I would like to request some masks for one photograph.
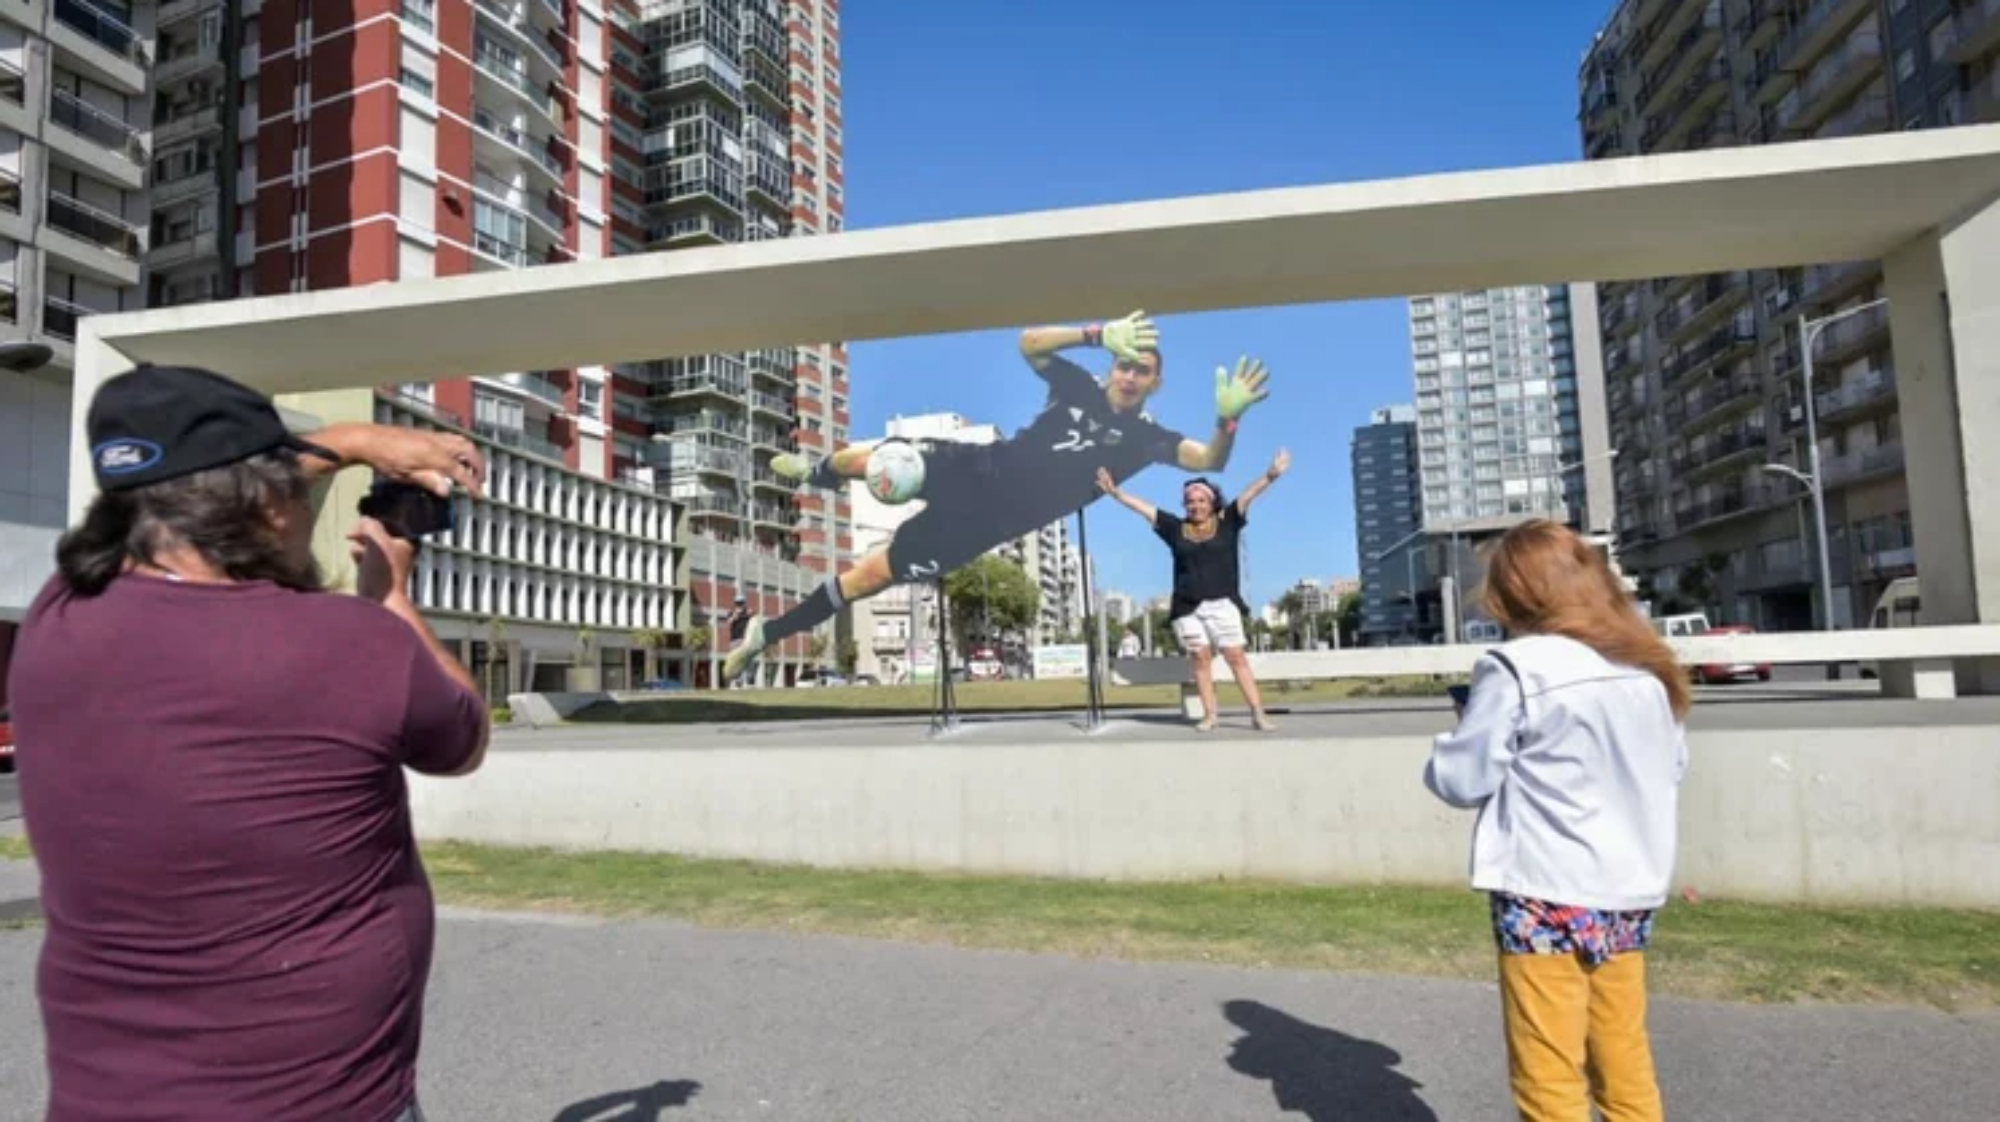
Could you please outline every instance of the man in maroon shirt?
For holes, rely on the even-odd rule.
[[[311,549],[313,483],[355,464],[442,494],[482,492],[484,463],[463,437],[376,425],[331,425],[304,441],[290,434],[264,397],[209,371],[141,366],[103,384],[86,420],[99,496],[57,547],[58,570],[24,618],[9,683],[17,737],[23,818],[41,870],[47,928],[37,977],[51,1087],[49,1122],[272,1122],[289,1119],[395,1122],[417,1120],[416,1064],[433,937],[433,900],[412,836],[404,768],[431,775],[465,775],[484,759],[489,718],[473,680],[433,637],[408,594],[414,546],[362,519],[351,536],[358,596],[324,592]]]

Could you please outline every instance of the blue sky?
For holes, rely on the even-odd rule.
[[[1237,0],[1231,5],[1164,0],[870,0],[842,5],[846,201],[850,229],[1080,205],[1577,160],[1576,65],[1612,1],[1365,0]],[[1249,413],[1223,485],[1233,495],[1285,445],[1295,466],[1256,506],[1245,541],[1246,598],[1257,607],[1297,580],[1356,573],[1348,437],[1373,409],[1412,395],[1401,300],[1160,317],[1170,375],[1150,411],[1194,436],[1212,426],[1213,367],[1248,351],[1269,364],[1273,397]],[[1028,423],[1043,402],[1042,383],[1019,361],[1011,329],[853,344],[852,436],[872,439],[895,414],[954,411],[1011,433]],[[1146,596],[1169,590],[1167,556],[1136,517],[1105,501],[1089,508],[1090,540],[1102,587]],[[1182,474],[1156,467],[1127,487],[1155,503],[1176,503]],[[1121,315],[1117,309],[1078,309],[1078,320]]]

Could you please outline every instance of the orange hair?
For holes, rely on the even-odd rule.
[[[1640,615],[1603,556],[1569,528],[1544,518],[1517,524],[1498,540],[1488,558],[1481,598],[1488,613],[1510,633],[1560,634],[1590,647],[1611,662],[1647,670],[1663,684],[1676,719],[1684,717],[1693,702],[1687,675],[1672,650]]]

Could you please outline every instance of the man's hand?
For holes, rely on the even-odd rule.
[[[474,497],[482,496],[487,467],[477,447],[465,437],[454,433],[433,432],[397,425],[379,426],[367,446],[367,461],[377,472],[394,480],[412,482],[441,497],[449,497],[455,484]]]
[[[1288,470],[1290,463],[1290,456],[1288,450],[1281,448],[1276,455],[1266,473],[1267,477],[1274,481]]]
[[[313,456],[300,458],[310,480],[347,466],[365,465],[390,480],[414,483],[443,498],[450,495],[455,484],[474,497],[482,496],[487,470],[482,456],[473,442],[458,434],[426,431],[399,425],[347,423],[332,425],[311,436],[312,441],[337,455],[339,464],[327,464]]]
[[[1095,479],[1100,491],[1107,495],[1114,496],[1118,495],[1118,487],[1114,479],[1107,469],[1101,467],[1096,472]]]
[[[1251,407],[1269,397],[1265,387],[1268,375],[1261,361],[1245,357],[1238,360],[1233,375],[1223,367],[1217,367],[1215,379],[1216,406],[1218,417],[1224,420],[1236,420]]]
[[[1105,323],[1101,333],[1101,346],[1123,359],[1137,360],[1142,353],[1157,350],[1159,333],[1152,321],[1140,309],[1121,319]]]
[[[379,521],[363,517],[349,533],[350,555],[356,566],[357,594],[384,605],[397,598],[407,598],[416,556],[415,544],[391,535]]]

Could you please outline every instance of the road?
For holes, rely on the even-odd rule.
[[[20,810],[18,783],[15,773],[0,774],[0,836],[10,832],[18,825]]]
[[[443,922],[429,1005],[421,1092],[433,1120],[800,1120],[804,1122],[1158,1122],[1268,1119],[1497,1122],[1510,1117],[1495,992],[1479,983],[1100,961],[771,933],[706,931],[660,922],[607,924],[461,916]],[[2000,1018],[1904,1009],[1737,1006],[1657,1000],[1652,1020],[1670,1118],[1870,1120],[2000,1117]],[[37,1120],[45,1085],[30,981],[38,931],[0,932],[1,1122]]]

